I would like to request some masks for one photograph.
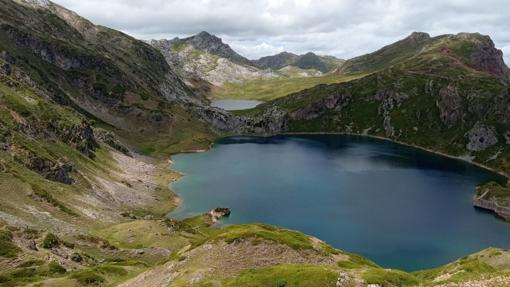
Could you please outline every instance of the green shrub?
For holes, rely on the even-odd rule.
[[[70,277],[75,280],[79,283],[83,285],[98,285],[104,282],[105,282],[105,278],[94,272],[89,270],[85,270],[87,271],[82,271],[74,274]]]
[[[33,277],[37,275],[37,270],[33,267],[28,267],[30,268],[25,268],[17,269],[11,273],[10,272],[11,277],[16,278],[29,278]]]
[[[112,94],[117,97],[123,96],[126,92],[127,88],[120,84],[116,84],[112,89]]]
[[[8,230],[0,230],[0,240],[10,241],[14,238],[13,237],[12,233]]]
[[[55,235],[51,233],[48,233],[45,237],[43,241],[42,247],[48,249],[49,249],[60,246],[60,239]]]
[[[53,274],[62,274],[66,272],[67,270],[58,263],[54,261],[51,261],[48,265],[49,272]]]
[[[16,245],[12,243],[12,239],[13,237],[11,232],[7,230],[0,230],[0,257],[12,258],[16,256],[20,250]]]

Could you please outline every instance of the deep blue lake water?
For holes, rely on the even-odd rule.
[[[177,218],[199,214],[216,207],[228,207],[233,210],[230,217],[223,224],[248,223],[267,223],[301,231],[324,240],[337,248],[364,255],[384,267],[404,269],[409,271],[434,267],[490,246],[510,248],[510,225],[491,214],[474,208],[471,201],[475,186],[489,180],[503,180],[494,174],[464,162],[443,157],[409,147],[370,138],[339,135],[311,135],[307,136],[247,137],[232,137],[221,140],[207,153],[179,154],[172,157],[174,163],[171,168],[187,174],[170,187],[182,197],[183,203],[171,216]]]

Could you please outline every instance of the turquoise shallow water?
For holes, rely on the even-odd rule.
[[[179,154],[172,157],[174,163],[171,167],[187,175],[170,187],[183,198],[183,204],[169,216],[180,218],[201,213],[216,207],[228,207],[232,209],[232,215],[223,224],[248,223],[267,223],[298,230],[322,239],[340,249],[364,255],[384,267],[414,270],[435,267],[490,246],[510,248],[510,224],[498,219],[490,213],[473,208],[471,202],[475,186],[489,180],[503,180],[496,175],[464,162],[442,157],[419,150],[385,141],[361,137],[337,135],[312,135],[308,136],[280,136],[267,138],[253,137],[232,137],[221,140],[207,153]]]
[[[225,99],[227,100],[215,100],[211,101],[211,106],[216,107],[222,108],[222,109],[230,111],[231,110],[241,110],[253,108],[262,103],[261,101],[251,100],[231,100]]]

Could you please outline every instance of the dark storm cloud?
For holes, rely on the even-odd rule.
[[[79,13],[96,23],[118,29],[142,39],[183,37],[205,30],[218,35],[241,53],[251,58],[255,58],[285,50],[300,53],[311,51],[322,54],[329,54],[344,58],[348,58],[372,51],[382,46],[405,37],[413,31],[423,31],[434,35],[463,32],[478,32],[491,36],[498,47],[504,51],[506,63],[510,63],[510,23],[507,19],[507,11],[510,11],[510,1],[498,0],[475,1],[469,0],[431,0],[427,1],[395,0],[337,0],[314,1],[310,0],[264,0],[258,1],[236,0],[148,0],[144,1],[126,0],[55,0],[60,4]]]

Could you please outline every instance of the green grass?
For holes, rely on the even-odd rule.
[[[344,261],[341,261],[337,262],[337,266],[344,269],[354,269],[370,267],[379,268],[379,266],[370,260],[362,256],[356,254],[348,253],[349,257],[349,259]]]
[[[59,238],[55,235],[52,233],[48,233],[45,237],[42,244],[42,247],[48,249],[54,248],[60,246],[61,242]]]
[[[106,281],[106,279],[102,276],[95,272],[90,270],[86,270],[84,271],[80,271],[72,275],[71,278],[76,280],[76,281],[82,285],[88,286],[91,285],[99,285]]]
[[[431,269],[419,271],[412,273],[415,277],[419,278],[425,282],[429,282],[442,275],[449,274],[441,281],[442,283],[453,282],[465,282],[470,280],[474,280],[501,275],[506,276],[510,276],[510,252],[507,250],[492,248],[488,248],[472,255],[466,256],[446,265]]]
[[[308,265],[279,265],[271,268],[252,270],[247,270],[243,272],[238,276],[234,278],[225,280],[221,282],[221,286],[228,287],[235,287],[239,286],[248,287],[326,287],[332,287],[336,286],[336,281],[338,276],[337,272],[328,268],[324,267]],[[203,287],[208,286],[217,286],[210,283],[204,283],[197,286]]]
[[[13,237],[11,232],[7,230],[0,230],[0,257],[8,258],[12,258],[16,257],[21,250],[12,242]]]
[[[286,245],[294,249],[312,249],[313,245],[309,238],[305,235],[299,232],[279,228],[268,225],[256,224],[249,224],[245,225],[236,225],[230,226],[220,229],[216,235],[212,238],[223,240],[229,243],[239,240],[243,240],[247,238],[262,239]]]
[[[176,232],[170,232],[163,222],[152,220],[137,220],[129,222],[118,224],[95,232],[109,241],[113,245],[125,248],[142,248],[153,247],[166,248],[170,250],[178,250],[190,243],[187,239]]]
[[[364,76],[364,74],[341,75],[339,74],[328,74],[323,76],[317,77],[287,78],[283,78],[260,80],[248,81],[241,83],[227,83],[222,87],[214,88],[211,94],[211,99],[241,99],[267,101],[282,97],[292,93],[300,91],[321,84],[337,83],[350,81]]]
[[[420,281],[418,278],[411,274],[404,272],[396,270],[392,270],[377,268],[372,268],[362,274],[362,278],[369,284],[378,284],[383,287],[390,286],[415,286],[419,285]]]
[[[66,269],[56,262],[54,261],[53,261],[48,264],[49,273],[50,272],[52,274],[61,274],[66,273]]]

